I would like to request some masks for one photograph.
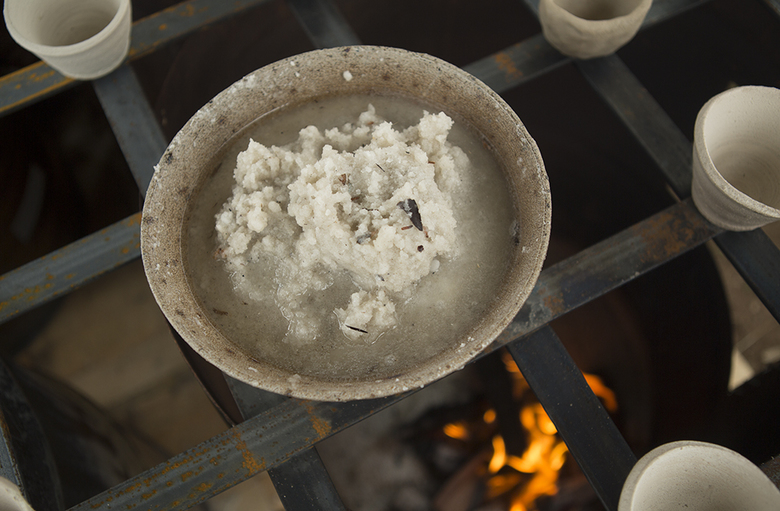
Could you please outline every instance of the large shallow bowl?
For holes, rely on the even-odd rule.
[[[391,395],[432,382],[462,367],[490,344],[513,319],[536,283],[547,249],[550,234],[551,202],[548,180],[538,148],[515,113],[499,96],[473,76],[437,58],[394,48],[358,46],[314,51],[283,60],[253,72],[226,89],[198,111],[174,138],[158,164],[146,197],[141,230],[141,247],[146,275],[155,298],[171,325],[197,353],[228,375],[262,389],[301,398],[328,401],[343,401]],[[188,205],[211,167],[209,163],[235,134],[265,114],[331,96],[363,94],[401,96],[435,107],[466,123],[493,153],[503,169],[520,228],[501,287],[482,318],[470,329],[433,357],[392,378],[351,381],[299,375],[254,357],[214,326],[193,292],[183,244]]]

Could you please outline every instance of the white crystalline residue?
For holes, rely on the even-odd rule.
[[[270,258],[275,261],[274,292],[275,303],[288,322],[287,341],[304,344],[316,341],[327,321],[334,321],[348,340],[370,343],[397,324],[396,305],[407,301],[420,279],[439,269],[440,260],[458,257],[458,247],[452,197],[464,188],[470,162],[464,152],[446,141],[453,122],[447,115],[425,113],[418,124],[400,131],[378,116],[370,104],[354,123],[322,131],[313,125],[300,130],[298,140],[286,146],[264,146],[252,140],[236,160],[233,194],[215,217],[218,245],[236,289],[249,297],[261,294],[239,269]],[[330,288],[333,283],[331,275],[338,272],[348,275],[356,288],[326,314],[311,304],[311,299]]]
[[[343,78],[347,81],[351,81],[353,78],[353,76],[351,72],[347,70],[346,69],[343,73]]]

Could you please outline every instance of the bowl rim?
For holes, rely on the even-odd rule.
[[[462,69],[430,55],[382,46],[348,46],[312,51],[283,59],[254,71],[221,92],[199,110],[177,134],[160,159],[147,191],[141,224],[141,250],[145,273],[154,297],[172,327],[200,355],[228,375],[256,387],[292,397],[324,401],[344,401],[382,397],[421,387],[463,367],[489,345],[510,323],[533,289],[547,253],[551,224],[551,203],[549,183],[539,149],[513,110],[489,87]],[[525,188],[518,208],[532,209],[520,233],[497,303],[466,335],[454,341],[453,346],[401,375],[376,380],[336,381],[295,374],[251,357],[219,332],[200,307],[189,285],[181,243],[188,199],[197,185],[192,180],[214,151],[229,141],[238,131],[262,115],[329,95],[347,95],[355,92],[407,96],[428,104],[445,103],[450,98],[457,107],[442,108],[479,124],[473,127],[498,154],[516,158],[501,165],[512,167],[508,178],[517,189],[521,179]],[[339,84],[339,91],[323,90],[322,83]],[[256,101],[262,101],[262,111],[257,110]],[[187,161],[205,161],[195,166]],[[471,116],[463,114],[468,107]],[[463,101],[474,103],[464,107]]]

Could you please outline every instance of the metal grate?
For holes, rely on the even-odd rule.
[[[589,61],[576,61],[575,66],[649,155],[680,202],[543,271],[536,288],[520,313],[486,353],[506,345],[557,427],[607,510],[616,510],[621,487],[636,458],[583,379],[578,369],[548,324],[556,318],[623,285],[710,240],[716,242],[776,319],[780,319],[780,250],[760,231],[727,234],[701,217],[690,200],[691,144],[617,55]],[[72,508],[78,510],[122,508],[187,509],[263,471],[268,471],[287,509],[344,509],[313,446],[319,441],[412,394],[341,404],[304,401],[272,395],[229,379],[231,390],[246,421],[146,472]],[[139,256],[140,213],[0,276],[0,323],[13,318],[68,292]],[[144,191],[167,143],[132,69],[128,64],[92,84],[140,190]],[[264,0],[190,0],[135,22],[128,61],[133,61],[203,27],[262,4]],[[539,34],[464,67],[500,94],[572,61],[555,51]],[[0,116],[16,111],[76,84],[40,62],[0,78]],[[288,5],[315,46],[326,47],[360,43],[357,37],[331,0],[288,0]],[[707,0],[655,0],[642,29],[703,5]],[[0,450],[2,475],[23,485],[13,447],[6,441]],[[780,17],[780,0],[762,1]],[[531,13],[538,14],[538,0],[524,0]],[[595,425],[586,432],[576,425],[585,423]],[[553,371],[557,378],[544,378]]]

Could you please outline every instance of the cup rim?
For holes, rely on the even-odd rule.
[[[636,17],[641,13],[643,19],[652,3],[652,0],[639,0],[635,8],[625,14],[604,19],[599,19],[595,20],[582,17],[575,14],[559,5],[556,0],[541,0],[549,5],[572,23],[584,27],[595,27],[602,25],[620,24]]]
[[[122,22],[123,18],[128,15],[131,8],[131,0],[119,0],[119,6],[115,14],[107,25],[97,33],[86,39],[73,44],[56,46],[37,43],[30,40],[19,31],[14,24],[13,20],[9,11],[13,11],[14,7],[8,7],[18,0],[6,0],[3,11],[6,25],[10,34],[15,41],[29,51],[37,55],[42,54],[53,57],[60,57],[73,55],[88,50],[101,43],[111,35]]]
[[[694,149],[702,169],[710,181],[730,198],[749,210],[767,217],[780,219],[780,210],[755,199],[734,186],[722,175],[713,162],[708,145],[705,140],[704,131],[708,115],[715,105],[725,97],[735,94],[744,94],[765,93],[776,94],[780,99],[780,89],[772,87],[756,85],[734,87],[724,91],[710,98],[700,110],[697,116],[694,127]]]
[[[759,482],[756,484],[766,489],[765,494],[772,494],[771,489],[779,492],[775,497],[780,502],[780,492],[768,477],[756,465],[739,453],[721,445],[712,443],[694,440],[679,440],[660,445],[653,449],[640,458],[630,472],[622,488],[618,505],[618,511],[631,511],[634,506],[634,497],[641,481],[648,469],[675,451],[689,450],[699,453],[706,452],[717,453],[721,459],[726,459],[733,465],[737,465],[742,473],[748,472],[748,475],[756,476],[756,480],[761,481],[762,475],[766,483]]]

